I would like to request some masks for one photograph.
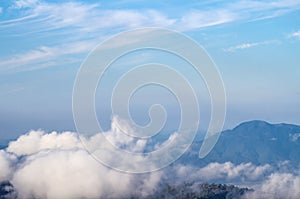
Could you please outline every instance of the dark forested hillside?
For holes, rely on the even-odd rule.
[[[166,198],[172,199],[176,198],[185,199],[191,199],[189,198],[198,199],[237,199],[241,198],[244,194],[253,190],[246,188],[240,188],[232,185],[218,184],[185,183],[179,184],[169,184],[161,184],[160,188],[150,195],[143,198],[148,199],[157,199],[161,198],[168,199]],[[15,199],[17,196],[17,194],[13,187],[11,183],[7,182],[2,182],[0,185],[0,199]],[[132,196],[131,199],[140,198],[142,196]]]
[[[147,197],[148,199],[161,198],[169,198],[171,199],[175,198],[186,199],[194,198],[201,199],[237,199],[242,198],[243,195],[248,192],[253,191],[253,190],[246,188],[240,188],[233,185],[219,184],[196,183],[183,183],[181,184],[165,184],[161,186],[161,188],[152,195]]]

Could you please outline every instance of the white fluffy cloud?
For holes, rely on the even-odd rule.
[[[19,198],[60,198],[64,199],[83,198],[105,198],[110,197],[115,198],[135,196],[144,196],[151,193],[155,188],[161,179],[162,173],[158,172],[136,175],[117,171],[101,164],[92,157],[89,152],[85,150],[77,133],[69,132],[58,133],[56,132],[46,133],[40,130],[38,131],[31,131],[27,134],[21,136],[15,141],[11,142],[5,150],[0,150],[0,182],[7,180],[11,181],[18,193]],[[145,143],[127,136],[121,136],[120,131],[115,123],[117,122],[114,118],[111,131],[105,133],[108,140],[116,146],[125,146],[129,150],[136,152],[143,150]],[[96,135],[87,141],[101,147],[103,136]],[[131,160],[127,160],[116,157],[111,157],[120,161],[120,164],[129,164]]]
[[[247,199],[249,198],[253,199],[270,198],[280,198],[295,199],[299,198],[300,194],[300,178],[299,174],[285,173],[273,173],[263,182],[261,186],[256,189],[253,193],[248,193],[246,196]]]
[[[48,133],[48,134],[40,130],[38,131],[31,131],[27,134],[25,135],[21,135],[17,140],[10,143],[7,149],[7,151],[15,154],[20,156],[21,155],[31,155],[39,152],[43,150],[52,149],[59,149],[63,150],[67,149],[82,148],[82,145],[76,133],[68,132],[60,133],[54,132]]]
[[[270,165],[256,166],[250,163],[246,163],[235,165],[230,162],[226,162],[224,163],[211,163],[206,166],[202,168],[198,168],[194,166],[187,165],[183,165],[175,166],[175,173],[178,181],[182,181],[193,180],[191,181],[210,182],[222,182],[243,184],[248,183],[253,185],[254,192],[249,192],[243,197],[246,199],[262,199],[277,198],[298,199],[300,195],[300,170],[296,171],[284,172],[274,171]]]
[[[65,199],[72,198],[103,198],[107,197],[118,198],[125,196],[129,197],[131,194],[135,194],[139,195],[143,193],[138,191],[143,190],[142,183],[144,181],[153,181],[153,177],[148,175],[143,178],[137,176],[119,172],[108,168],[100,164],[96,161],[84,150],[54,150],[50,152],[48,151],[30,156],[24,163],[20,165],[21,168],[17,170],[13,177],[12,182],[19,194],[20,198],[30,198],[34,197],[39,198],[60,198]],[[156,187],[156,181],[149,186]],[[159,178],[159,174],[155,174]],[[136,193],[133,192],[137,189]]]
[[[16,161],[16,156],[12,154],[6,152],[2,150],[0,150],[0,182],[3,181],[9,180],[11,176],[13,173],[13,168]]]
[[[239,182],[248,181],[253,181],[261,179],[268,173],[272,170],[270,165],[256,166],[250,163],[243,163],[235,166],[232,162],[219,163],[211,163],[206,166],[202,168],[199,168],[192,166],[187,165],[183,166],[176,166],[176,173],[179,179],[190,179],[204,181],[204,182],[209,181],[220,180],[231,181],[238,180]]]
[[[291,38],[300,38],[300,30],[289,34],[288,37]]]

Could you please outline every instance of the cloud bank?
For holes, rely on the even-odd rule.
[[[64,199],[85,198],[121,198],[133,196],[142,197],[151,193],[160,181],[162,173],[158,172],[146,174],[135,175],[119,172],[105,166],[96,161],[84,148],[77,133],[69,132],[59,133],[55,132],[47,133],[40,130],[38,131],[33,131],[21,136],[15,141],[11,142],[6,149],[0,151],[0,182],[5,181],[10,181],[17,191],[19,198],[60,198]],[[134,151],[142,150],[144,144],[118,135],[119,130],[114,124],[110,132],[106,132],[108,139],[115,144],[130,147]],[[123,158],[119,164],[127,164]],[[94,142],[100,140],[96,138],[90,140]]]
[[[171,166],[160,171],[143,174],[131,174],[114,170],[101,164],[92,157],[85,149],[82,144],[80,139],[86,139],[73,132],[53,132],[47,133],[41,130],[36,131],[31,131],[24,135],[20,136],[17,140],[10,143],[6,149],[0,151],[0,182],[8,181],[12,183],[19,199],[32,198],[66,199],[83,198],[126,198],[135,197],[142,198],[150,195],[159,189],[160,184],[167,181],[172,182],[214,182],[244,184],[255,184],[255,191],[246,195],[247,198],[260,198],[270,196],[274,196],[284,198],[298,198],[300,194],[298,188],[300,185],[300,171],[296,171],[292,173],[275,171],[270,165],[265,165],[257,166],[251,163],[244,163],[236,165],[230,162],[220,163],[215,162],[201,168],[196,166],[186,165],[179,161]],[[134,152],[142,152],[147,148],[147,143],[121,134],[120,130],[116,124],[117,119],[113,119],[111,130],[105,133],[108,140],[117,147],[122,147]],[[101,146],[101,137],[96,136],[89,140],[94,143],[96,148]],[[119,157],[113,157],[122,164],[131,164],[130,160],[123,159]],[[152,146],[154,149],[165,144],[164,142],[160,144]],[[122,123],[124,129],[129,128],[126,124]],[[165,142],[172,140],[172,136]]]
[[[300,194],[300,189],[299,191],[300,183],[300,176],[298,172],[298,174],[286,173],[274,173],[269,176],[268,177],[254,192],[246,194],[246,199],[250,199],[273,198],[281,198],[294,199],[299,198]]]
[[[202,168],[199,168],[194,166],[186,165],[181,165],[176,167],[175,170],[176,175],[181,179],[188,179],[196,181],[210,182],[212,181],[221,180],[224,182],[233,182],[235,181],[240,183],[242,182],[257,181],[263,179],[272,169],[270,165],[256,166],[251,163],[243,163],[238,165],[234,165],[234,164],[230,162],[221,163],[213,162]]]

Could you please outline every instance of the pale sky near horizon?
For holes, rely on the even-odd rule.
[[[0,7],[0,138],[12,138],[31,129],[61,130],[75,130],[72,117],[72,90],[76,74],[82,62],[88,54],[97,44],[118,33],[136,28],[151,27],[162,27],[178,31],[187,35],[204,47],[216,64],[222,76],[225,85],[227,98],[227,115],[225,128],[231,128],[240,123],[247,120],[264,120],[274,123],[289,123],[300,124],[300,4],[300,0],[266,1],[195,1],[139,1],[135,0],[105,1],[90,0],[86,1],[28,0],[0,0]]]

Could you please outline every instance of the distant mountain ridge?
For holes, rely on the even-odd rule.
[[[203,141],[192,144],[192,148],[188,154],[184,159],[198,165],[204,165],[213,162],[225,162],[229,161],[238,164],[246,162],[251,162],[258,165],[269,164],[275,166],[280,162],[289,161],[291,165],[298,167],[300,164],[300,126],[289,124],[271,124],[265,121],[253,120],[255,121],[244,122],[230,130],[223,131],[216,145],[209,155],[202,160],[195,158],[198,154],[198,151]]]
[[[217,143],[211,152],[203,159],[199,159],[198,154],[203,140],[196,139],[192,145],[188,153],[183,156],[179,161],[186,163],[191,163],[200,166],[204,166],[212,162],[231,162],[237,164],[249,162],[259,165],[264,164],[268,164],[275,166],[280,162],[289,161],[292,166],[298,167],[300,164],[300,157],[299,153],[300,149],[300,126],[292,124],[287,124],[283,123],[277,124],[271,124],[267,122],[258,120],[252,120],[254,121],[243,122],[232,129],[223,131]],[[10,140],[0,140],[0,149],[6,148]]]

